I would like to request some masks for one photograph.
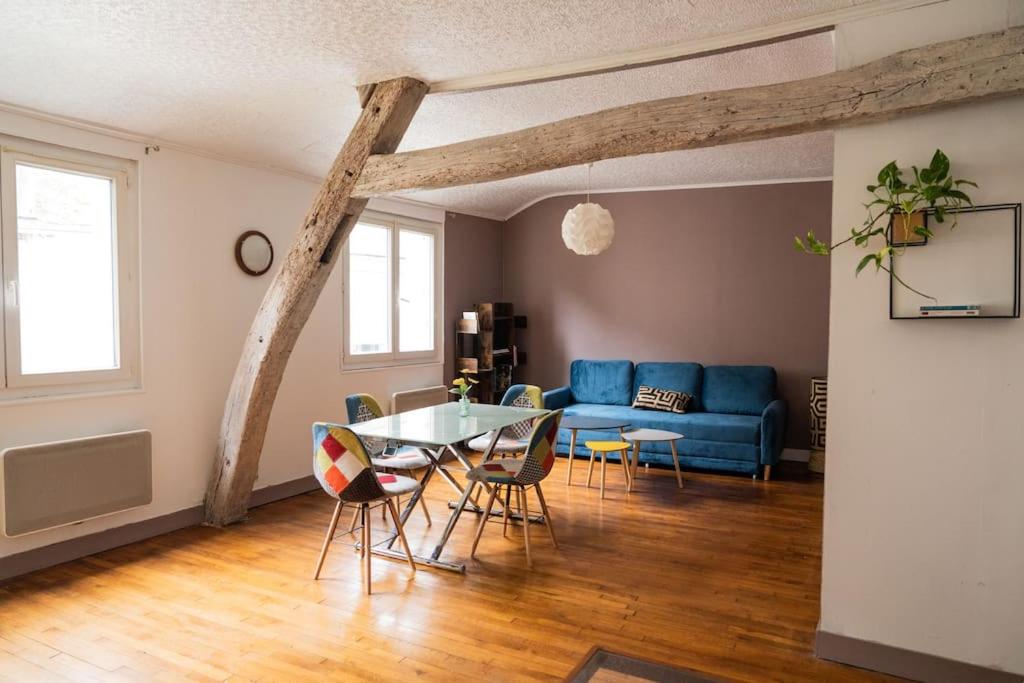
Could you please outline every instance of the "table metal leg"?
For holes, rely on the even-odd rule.
[[[438,461],[430,451],[424,451],[429,454],[433,464],[426,471],[418,489],[414,491],[408,502],[402,509],[399,517],[403,526],[422,497],[434,473],[439,467]],[[392,537],[385,548],[390,550],[393,546],[396,538]]]
[[[431,556],[431,559],[437,561],[451,535],[466,504],[476,486],[476,482],[470,481],[466,487],[462,496],[449,518],[448,522],[440,540],[436,546]]]

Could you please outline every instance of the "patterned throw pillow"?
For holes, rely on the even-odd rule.
[[[666,389],[660,389],[642,385],[639,389],[636,398],[632,404],[633,408],[652,410],[684,414],[693,397],[689,394]]]

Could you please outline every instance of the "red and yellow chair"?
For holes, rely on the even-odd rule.
[[[371,593],[371,570],[372,542],[369,510],[374,503],[383,506],[389,511],[406,554],[410,568],[415,572],[416,567],[406,539],[398,510],[392,498],[413,493],[419,489],[419,484],[415,479],[395,474],[377,473],[363,443],[357,435],[345,426],[318,422],[313,425],[313,471],[323,490],[338,501],[331,520],[314,573],[314,579],[318,579],[330,544],[333,539],[342,509],[347,504],[355,505],[362,521],[360,554],[365,564],[363,581],[366,593]]]

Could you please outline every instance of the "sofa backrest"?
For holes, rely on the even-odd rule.
[[[570,369],[570,386],[575,403],[591,403],[611,405],[630,405],[632,397],[634,368],[632,361],[626,360],[573,360]]]
[[[681,362],[642,362],[636,364],[633,385],[632,397],[634,400],[640,387],[645,386],[682,392],[693,396],[693,400],[687,408],[688,412],[701,410],[701,399],[703,376],[703,366],[697,363]]]
[[[776,398],[776,370],[769,366],[705,366],[703,374],[703,383],[702,398],[703,408],[706,412],[748,415],[760,415],[767,404]]]

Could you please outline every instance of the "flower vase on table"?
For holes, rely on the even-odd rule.
[[[470,408],[470,400],[468,395],[473,386],[479,382],[469,376],[470,372],[466,370],[463,370],[460,377],[452,381],[453,388],[448,391],[459,396],[459,417],[468,417]]]

